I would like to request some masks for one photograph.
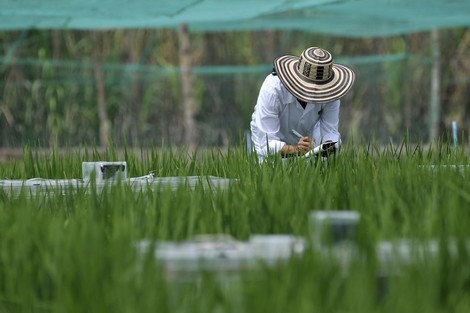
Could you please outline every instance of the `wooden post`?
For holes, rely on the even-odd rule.
[[[196,110],[196,102],[194,94],[194,86],[192,72],[192,57],[188,26],[185,24],[180,24],[178,35],[179,39],[179,55],[181,75],[183,110],[183,127],[184,143],[190,150],[194,150],[197,145],[197,137],[198,139],[196,124],[194,118]]]
[[[440,98],[441,72],[440,65],[440,47],[439,30],[432,30],[430,36],[430,44],[432,59],[431,87],[430,103],[429,114],[429,142],[431,143],[438,139],[439,133],[439,125],[441,109]]]

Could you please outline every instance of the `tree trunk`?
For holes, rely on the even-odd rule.
[[[196,112],[196,102],[194,94],[194,86],[192,72],[192,59],[189,34],[188,28],[186,24],[181,24],[179,28],[179,55],[181,74],[182,91],[183,111],[183,140],[185,145],[191,150],[195,149],[197,142],[197,130],[194,116]]]
[[[109,135],[109,123],[107,113],[107,109],[105,87],[104,75],[102,65],[102,57],[100,47],[102,46],[99,42],[99,37],[96,31],[92,31],[92,41],[94,46],[93,55],[94,72],[97,94],[98,113],[99,119],[99,143],[100,147],[105,147],[108,145]]]
[[[145,121],[141,120],[141,114],[140,116],[142,97],[142,72],[139,70],[133,73],[131,89],[131,97],[132,101],[131,106],[133,112],[133,120],[134,122],[131,128],[132,142],[133,140],[134,145],[139,145],[139,136],[141,128]],[[143,51],[145,47],[145,41],[146,33],[144,29],[137,29],[135,33],[133,44],[131,51],[131,63],[141,65],[143,60]]]
[[[429,125],[429,142],[433,142],[438,138],[440,115],[441,108],[440,105],[440,81],[441,77],[440,62],[440,54],[439,33],[438,29],[431,32],[431,43],[430,43],[432,58],[431,90],[430,102]]]
[[[61,119],[60,118],[60,114],[56,112],[56,108],[51,108],[50,106],[49,111],[48,121],[50,121],[50,125],[49,130],[50,130],[49,137],[49,147],[53,147],[59,144],[59,139],[60,133],[57,120]],[[58,30],[54,30],[52,33],[52,58],[56,61],[61,59],[61,39],[60,34]],[[59,76],[57,67],[54,67],[54,75]],[[64,127],[68,127],[65,124]],[[61,99],[56,99],[59,101]]]

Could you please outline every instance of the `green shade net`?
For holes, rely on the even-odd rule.
[[[290,42],[289,38],[296,30],[351,38],[384,37],[437,29],[469,27],[470,23],[470,0],[310,0],[298,1],[276,0],[67,0],[0,0],[0,31],[24,30],[15,34],[6,33],[0,47],[6,53],[0,56],[0,71],[6,78],[0,84],[3,104],[0,116],[0,145],[13,146],[38,139],[42,142],[50,142],[52,137],[57,136],[59,143],[75,145],[92,142],[97,137],[98,121],[96,110],[96,80],[90,55],[63,54],[58,58],[40,54],[40,48],[36,46],[36,36],[47,33],[52,29],[75,30],[140,29],[174,29],[185,22],[193,33],[227,32],[275,29],[283,31],[281,41]],[[342,108],[340,130],[344,137],[375,138],[382,142],[400,142],[406,129],[411,138],[426,138],[430,97],[430,80],[432,76],[432,65],[427,46],[411,49],[406,38],[399,39],[399,47],[390,47],[390,53],[362,55],[342,53],[335,58],[336,62],[353,67],[357,75],[356,86],[345,99]],[[180,68],[173,62],[164,67],[156,57],[142,57],[142,62],[109,56],[102,63],[108,113],[113,135],[125,138],[129,144],[180,144],[183,138],[180,125],[181,107]],[[237,51],[215,62],[196,64],[192,69],[196,79],[195,90],[200,105],[196,119],[200,145],[225,145],[230,135],[240,136],[240,131],[247,129],[262,81],[272,68],[271,59],[254,62],[237,61],[233,58]],[[442,89],[456,96],[447,96],[443,109],[466,118],[464,113],[459,113],[466,104],[469,77],[465,66],[468,53],[462,40],[461,54],[450,57],[442,45],[443,66],[452,66],[442,82]],[[148,40],[140,53],[147,54],[155,41]],[[46,32],[30,32],[29,29],[42,29]],[[247,45],[256,46],[256,42],[247,41]],[[312,33],[303,38],[313,39]],[[301,53],[292,49],[288,53]],[[290,46],[279,43],[279,47]]]
[[[47,141],[52,132],[57,131],[59,135],[59,143],[73,145],[93,142],[97,129],[96,96],[93,92],[96,84],[93,71],[93,63],[86,60],[61,60],[29,58],[12,59],[8,62],[19,72],[31,74],[27,81],[0,82],[0,89],[5,91],[4,101],[15,113],[15,125],[25,125],[14,129],[6,127],[0,138],[0,145],[15,146],[22,142]],[[427,121],[419,115],[427,108],[429,100],[429,79],[431,72],[429,61],[418,55],[403,53],[347,57],[337,57],[335,61],[355,68],[357,85],[345,99],[341,111],[341,121],[340,130],[345,141],[353,136],[370,139],[374,136],[381,141],[401,141],[404,129],[408,129],[412,137],[425,131]],[[126,143],[148,145],[181,144],[180,69],[175,66],[163,66],[148,64],[110,63],[102,63],[107,100],[108,114],[113,126],[113,141],[121,144],[122,138],[128,138]],[[248,128],[261,83],[272,68],[272,63],[253,65],[225,65],[195,66],[192,71],[197,81],[196,88],[199,106],[196,118],[199,138],[197,143],[206,146],[222,146],[228,136],[239,137],[241,132]],[[402,112],[411,100],[414,110],[403,119]],[[139,92],[132,96],[130,91],[133,85],[139,86]],[[36,123],[38,119],[42,121],[57,121],[57,125],[53,123]],[[411,98],[420,89],[419,99]],[[0,57],[0,63],[6,62],[5,58]],[[402,77],[404,67],[408,74]],[[14,101],[15,97],[20,97],[19,101]]]
[[[23,0],[3,0],[0,4],[0,29],[5,30],[32,29],[101,29],[124,28],[174,28],[183,23],[187,23],[193,31],[234,31],[264,29],[275,29],[306,30],[321,33],[352,37],[385,36],[442,28],[465,27],[470,25],[470,1],[466,0],[318,0],[293,1],[279,0],[139,0]]]

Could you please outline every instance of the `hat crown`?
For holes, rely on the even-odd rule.
[[[331,54],[326,50],[316,47],[311,47],[303,51],[303,52],[299,58],[298,66],[298,70],[301,75],[307,79],[316,82],[322,82],[330,80],[332,77],[333,73],[332,69],[333,65],[333,59]]]

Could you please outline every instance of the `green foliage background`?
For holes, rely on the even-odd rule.
[[[173,30],[134,30],[88,31],[35,30],[0,32],[0,146],[19,147],[25,144],[72,146],[99,144],[99,119],[97,100],[96,62],[102,66],[104,78],[105,96],[111,139],[116,143],[137,146],[179,146],[183,144],[183,136],[181,127],[182,111],[177,32]],[[341,129],[344,138],[352,137],[374,139],[381,143],[399,142],[406,131],[418,141],[427,139],[431,64],[430,37],[427,32],[384,38],[349,39],[295,31],[261,31],[254,32],[191,33],[195,95],[197,104],[196,125],[199,134],[198,145],[225,147],[238,142],[248,128],[251,115],[262,80],[271,70],[273,58],[282,54],[298,54],[308,46],[321,46],[332,52],[336,61],[353,67],[358,77],[353,91],[342,100]],[[441,58],[441,105],[440,134],[444,136],[452,120],[456,120],[465,134],[468,119],[469,71],[470,32],[466,29],[440,30]]]

